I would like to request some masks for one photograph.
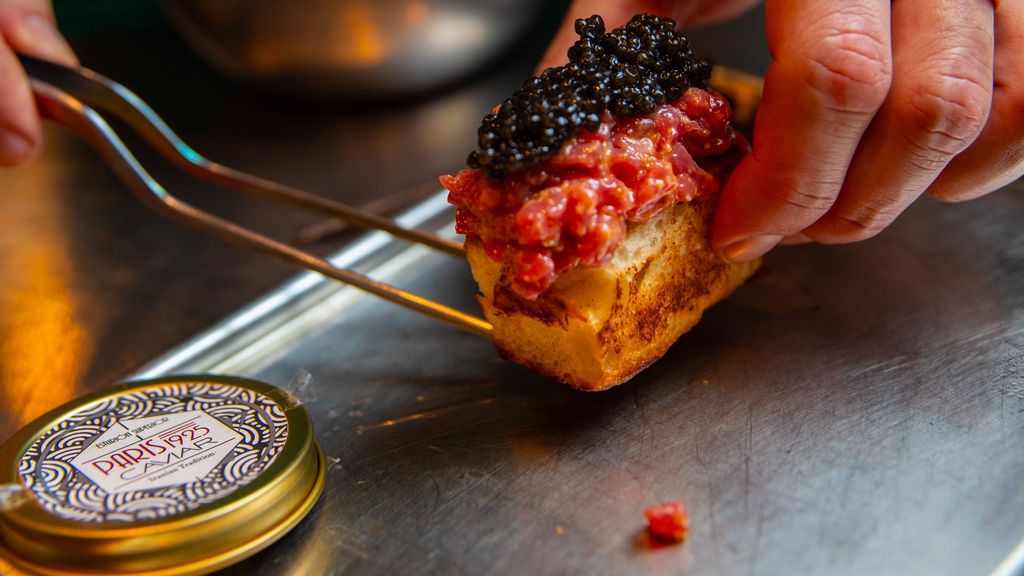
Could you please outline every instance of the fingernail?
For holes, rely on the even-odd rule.
[[[781,245],[800,245],[814,242],[813,239],[801,233],[797,233],[783,238],[779,243]]]
[[[35,149],[34,145],[27,139],[14,131],[8,130],[2,130],[0,133],[0,159],[4,160],[8,163],[17,163],[25,160],[32,156]]]
[[[721,251],[724,258],[734,262],[745,262],[753,260],[761,256],[777,245],[784,236],[778,235],[764,235],[741,240],[733,243],[727,246]]]

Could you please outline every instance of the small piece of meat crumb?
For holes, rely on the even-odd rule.
[[[681,542],[687,538],[689,531],[689,519],[684,504],[677,502],[670,502],[646,508],[645,513],[648,523],[648,531],[651,538],[665,542]]]

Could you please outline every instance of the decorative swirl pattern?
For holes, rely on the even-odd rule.
[[[23,484],[46,510],[65,519],[83,522],[134,522],[163,518],[192,510],[225,497],[252,481],[271,465],[285,445],[288,435],[287,419],[281,407],[271,399],[246,388],[216,383],[178,383],[144,389],[92,404],[82,408],[41,435],[21,457],[18,472]],[[198,480],[176,486],[109,494],[76,469],[70,462],[102,434],[120,420],[178,413],[200,409],[241,435],[242,441],[210,472]]]

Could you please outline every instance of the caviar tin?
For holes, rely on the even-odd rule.
[[[240,378],[204,375],[171,377],[123,384],[79,399],[43,415],[17,433],[0,450],[0,486],[8,496],[0,511],[0,551],[7,561],[30,574],[135,574],[186,575],[209,573],[260,551],[288,532],[310,511],[322,491],[326,464],[305,408],[287,392],[266,384]]]

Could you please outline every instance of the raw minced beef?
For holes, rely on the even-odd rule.
[[[604,110],[594,131],[583,127],[543,163],[514,172],[497,181],[478,169],[464,170],[453,176],[443,176],[440,181],[449,191],[449,201],[456,206],[457,232],[481,239],[489,256],[505,264],[515,292],[527,298],[536,298],[566,270],[579,265],[599,265],[609,262],[631,223],[646,221],[671,205],[716,193],[724,176],[748,149],[745,140],[730,127],[731,110],[725,99],[716,93],[691,86],[676,100],[656,107],[650,114],[618,116]]]

